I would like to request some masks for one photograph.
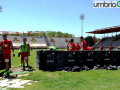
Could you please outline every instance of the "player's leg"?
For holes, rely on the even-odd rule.
[[[23,68],[24,71],[25,69],[25,65],[24,60],[22,60]]]
[[[20,67],[24,66],[22,64],[22,60],[19,66]],[[19,52],[18,55],[19,58],[21,56],[21,52]]]
[[[28,55],[27,57],[26,55],[25,60],[27,64],[27,68],[29,66],[28,63]]]
[[[6,75],[5,76],[10,73],[9,66],[10,54],[7,54],[3,55],[3,56],[6,67],[6,70],[4,74],[2,75]]]
[[[21,64],[18,66],[20,67],[24,66],[23,65],[22,61],[21,59]]]
[[[27,67],[29,67],[28,62],[28,53],[26,53],[25,58],[25,62],[26,60]]]
[[[8,75],[10,73],[9,66],[9,62],[6,62],[6,68]]]
[[[24,54],[21,54],[21,62],[23,65],[23,70],[25,70],[25,66],[24,59],[25,58]]]

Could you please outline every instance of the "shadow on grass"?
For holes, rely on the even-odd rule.
[[[0,77],[2,77],[5,71],[4,71],[0,73]]]

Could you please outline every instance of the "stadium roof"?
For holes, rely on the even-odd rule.
[[[100,29],[98,29],[94,31],[87,32],[85,33],[98,34],[103,34],[107,33],[120,32],[120,25],[118,26],[111,27]]]

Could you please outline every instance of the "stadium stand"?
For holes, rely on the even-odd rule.
[[[71,38],[64,38],[68,40],[68,42],[66,42],[68,46],[69,44],[69,42]]]
[[[45,40],[47,46],[50,46],[50,44],[48,39],[45,35],[44,37],[44,41]]]
[[[34,37],[35,41],[36,40],[34,44],[32,40],[31,42],[32,37],[28,36],[16,36],[17,40],[18,39],[16,43],[14,39],[16,37],[14,36],[8,36],[8,39],[11,40],[12,40],[14,48],[19,48],[19,47],[23,41],[23,38],[27,38],[27,42],[29,42],[31,46],[31,47],[35,48],[39,47],[54,46],[55,43],[55,46],[60,49],[66,49],[67,45],[70,45],[68,43],[70,42],[65,42],[65,38],[61,38],[52,37],[53,41],[54,39],[54,43],[51,41],[50,42],[50,37]],[[120,45],[119,41],[120,43],[120,36],[118,35],[114,37],[111,37],[103,38],[94,45],[95,48],[99,48],[102,43],[106,49],[107,48],[108,48],[109,45],[112,44],[114,48],[118,46],[119,45]],[[81,47],[82,45],[79,40],[79,38],[73,38],[74,39],[74,43],[76,44],[79,43]],[[0,35],[0,39],[2,42],[3,38],[2,35]],[[68,41],[72,38],[67,38],[66,38]]]
[[[21,38],[25,38],[23,37],[27,38],[27,42],[30,42],[28,43],[33,44],[33,41],[31,41],[32,37],[26,36],[21,36]]]
[[[107,38],[102,38],[100,42],[104,42],[106,39]]]
[[[50,46],[55,46],[52,44],[54,43],[50,41],[50,37],[47,37],[48,40],[50,44]]]
[[[114,48],[115,47],[119,45],[120,41],[120,36],[118,36],[113,40],[112,44]]]
[[[51,38],[54,40],[54,44],[53,42],[50,41],[50,37],[45,37],[47,36],[41,37],[34,37],[35,41],[33,44],[33,41],[30,40],[33,39],[31,36],[8,36],[8,39],[12,41],[13,43],[14,48],[19,48],[19,47],[23,41],[23,38],[27,38],[27,42],[31,44],[29,45],[34,48],[37,48],[38,46],[42,46],[40,47],[45,46],[54,46],[55,43],[55,46],[60,49],[66,49],[69,42],[66,42],[65,43],[65,38],[58,38],[54,37]],[[79,42],[79,38],[73,38],[76,45],[77,42]],[[1,34],[0,36],[0,40],[2,41],[3,40],[3,36]],[[15,37],[16,38],[18,39],[16,43],[15,41]],[[68,41],[72,38],[66,38],[67,39],[68,39]]]
[[[55,46],[58,47],[59,47],[59,38],[56,38],[52,37],[52,38],[54,41]]]
[[[106,38],[102,38],[99,42],[94,45],[95,48],[100,46],[101,42],[103,44],[105,48],[109,48],[108,47],[111,43],[115,49],[119,44],[118,41],[119,43],[120,35],[117,35],[117,32],[120,32],[120,25],[117,26],[110,27],[99,29],[97,29],[93,31],[87,32],[86,33],[94,34],[95,37],[95,34],[104,34],[105,35],[107,33],[112,33],[116,32],[116,36],[115,37],[111,36],[112,37],[108,37],[105,39]]]
[[[36,39],[35,43],[38,44],[45,44],[46,43],[43,37],[33,37]]]
[[[61,45],[63,46],[60,48],[66,49],[68,44],[69,43],[65,42],[65,38],[59,38],[60,44]]]
[[[13,42],[14,40],[16,44],[18,40],[19,42],[19,39],[15,36],[14,35]]]
[[[17,43],[16,43],[14,39],[16,37],[12,36],[7,36],[8,39],[12,41],[14,48],[20,48],[18,47],[22,44],[20,43],[23,43],[23,38],[27,38],[27,42],[31,44],[29,45],[34,48],[35,46],[35,48],[42,47],[46,47],[46,43],[44,39],[44,37],[34,37],[35,40],[36,38],[36,40],[34,45],[32,40],[31,42],[31,37],[29,36],[16,36],[17,40],[18,38]],[[0,41],[4,40],[3,39],[3,36],[1,34],[0,36]]]
[[[15,42],[17,41],[12,39],[15,38],[14,36],[8,36],[7,38],[13,42],[13,43],[17,43]],[[17,38],[18,37],[16,37],[16,38]]]
[[[65,49],[66,48],[68,44],[64,41],[66,39],[64,38],[53,38],[55,41],[56,47],[61,49]]]
[[[100,43],[96,45],[97,48],[100,47],[101,44],[103,44],[105,48],[106,47],[107,49],[108,45],[110,45],[115,38],[116,37],[108,37],[108,38],[100,40]]]
[[[74,38],[74,40],[75,46],[78,42],[80,45],[79,39],[80,38]]]

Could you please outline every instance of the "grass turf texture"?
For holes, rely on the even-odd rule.
[[[23,89],[22,90],[119,90],[120,88],[120,70],[115,71],[105,70],[98,70],[90,71],[74,72],[65,72],[59,71],[51,72],[47,71],[45,72],[40,70],[40,71],[33,72],[29,73],[30,75],[26,77],[21,77],[21,79],[26,79],[38,81],[39,82],[35,82],[31,85],[25,85],[25,88]],[[32,53],[31,51],[31,56],[29,58],[29,62],[31,66],[36,66],[36,49],[33,49]],[[18,51],[19,50],[15,50],[16,57],[11,57],[12,61],[12,66],[17,67],[20,63],[20,58],[17,57]],[[16,89],[12,88],[14,89],[8,89],[11,90],[20,90],[22,89]]]

